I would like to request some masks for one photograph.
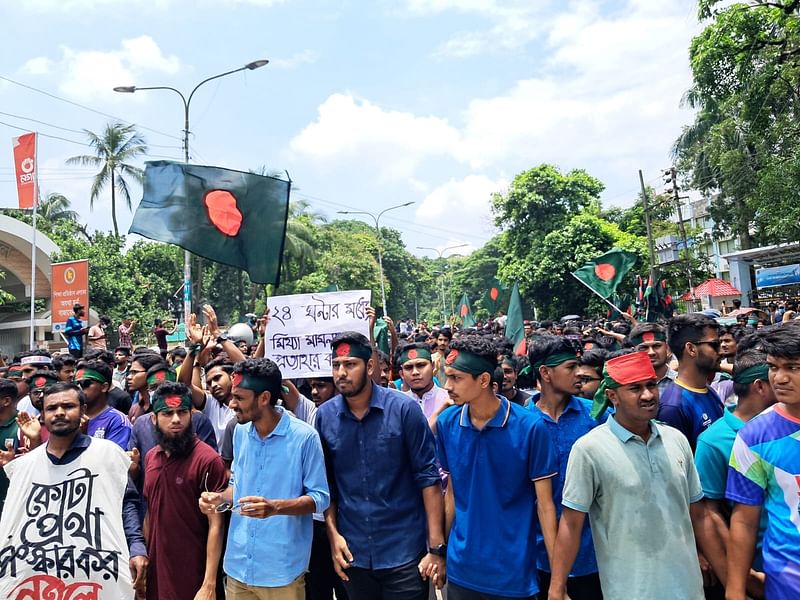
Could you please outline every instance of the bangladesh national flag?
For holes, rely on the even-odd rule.
[[[462,296],[459,305],[459,316],[462,320],[462,325],[466,328],[470,327],[474,327],[476,323],[473,316],[470,306],[468,297],[466,291]]]
[[[509,305],[507,316],[505,332],[505,336],[512,340],[515,355],[525,355],[527,352],[526,341],[524,333],[522,304],[518,286],[515,282],[512,290]]]
[[[592,260],[571,274],[601,297],[606,299],[611,296],[638,259],[636,254],[616,248]]]
[[[129,231],[151,239],[173,244],[213,261],[239,268],[247,272],[251,282],[278,285],[288,213],[290,182],[275,178],[221,168],[166,161],[146,162],[143,198],[137,209]]]
[[[491,316],[495,316],[499,308],[499,303],[500,293],[503,288],[501,284],[497,278],[493,278],[489,283],[489,287],[483,300],[483,305],[489,312]]]

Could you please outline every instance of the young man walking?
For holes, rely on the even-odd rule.
[[[427,600],[430,577],[441,588],[446,575],[444,558],[443,503],[439,473],[436,464],[434,439],[425,417],[415,401],[397,391],[380,387],[371,381],[376,366],[369,340],[357,332],[345,332],[332,339],[332,365],[334,382],[339,394],[318,408],[316,424],[326,456],[329,482],[333,491],[331,505],[325,514],[335,569],[343,580],[351,600],[372,600],[382,597]]]
[[[325,475],[324,458],[318,435],[312,427],[291,415],[277,404],[281,394],[281,373],[276,364],[268,359],[249,359],[235,365],[233,375],[233,391],[230,403],[239,424],[234,431],[234,457],[229,487],[222,492],[204,492],[198,503],[205,514],[227,510],[232,512],[224,565],[228,578],[226,597],[233,600],[260,600],[266,598],[285,600],[303,600],[305,596],[304,575],[308,567],[312,541],[312,513],[325,511],[330,497]]]
[[[538,591],[536,546],[533,542],[536,536],[537,511],[548,553],[552,552],[556,531],[556,520],[552,492],[552,479],[558,470],[553,441],[541,417],[493,393],[492,376],[497,366],[497,349],[488,339],[468,334],[453,341],[446,359],[447,389],[452,399],[462,406],[449,409],[439,416],[436,426],[438,456],[443,470],[450,475],[447,491],[447,524],[450,529],[447,548],[448,600],[472,600],[516,598],[534,599]]]
[[[735,503],[731,519],[726,600],[745,600],[746,587],[753,559],[762,511],[766,513],[766,529],[763,536],[762,558],[765,577],[765,597],[770,600],[788,600],[797,598],[800,587],[800,527],[798,523],[800,512],[800,452],[797,447],[800,436],[800,322],[790,322],[768,330],[762,337],[763,348],[767,355],[769,382],[774,391],[777,403],[744,425],[737,433],[731,456],[725,497]]]
[[[153,600],[170,599],[175,600],[216,599],[217,572],[222,549],[224,530],[222,513],[212,512],[205,515],[199,510],[198,501],[203,492],[227,488],[226,469],[216,451],[198,439],[193,430],[191,413],[192,405],[190,392],[185,385],[170,382],[159,385],[152,397],[157,445],[144,456],[144,496],[147,502],[148,543],[150,564],[147,585],[147,598]]]

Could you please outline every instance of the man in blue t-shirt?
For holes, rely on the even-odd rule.
[[[592,400],[576,397],[579,390],[577,372],[579,359],[570,341],[564,337],[544,336],[533,341],[529,350],[529,357],[533,375],[541,390],[541,394],[527,408],[543,420],[554,441],[559,473],[553,479],[553,494],[557,517],[559,519],[562,511],[562,495],[570,451],[577,440],[608,418],[608,412],[604,410],[596,419],[591,416]],[[585,520],[581,537],[580,549],[570,574],[567,586],[568,595],[572,598],[587,600],[602,600],[600,581],[589,522]],[[541,532],[537,532],[537,557],[540,585],[545,591],[549,588],[551,568]]]
[[[679,361],[675,382],[667,387],[661,396],[657,419],[680,430],[687,438],[693,451],[696,446],[698,436],[723,415],[723,405],[717,394],[707,386],[719,367],[720,359],[720,343],[717,322],[713,319],[698,312],[677,316],[670,321],[668,329],[668,342],[670,349]]]
[[[454,341],[445,360],[447,379],[445,387],[456,405],[446,410],[437,419],[437,453],[442,469],[450,475],[446,496],[446,529],[450,529],[447,548],[448,599],[454,600],[534,598],[538,592],[535,537],[538,520],[541,524],[548,556],[553,550],[556,532],[556,520],[552,494],[552,482],[558,468],[554,442],[540,416],[493,393],[492,376],[497,366],[497,348],[486,337],[466,335]]]
[[[75,376],[75,383],[80,386],[86,397],[86,416],[88,420],[86,432],[90,437],[107,439],[117,444],[122,450],[127,451],[132,427],[131,423],[126,415],[108,405],[108,393],[112,379],[111,368],[101,360],[95,359],[81,362]]]
[[[83,337],[88,331],[88,326],[84,326],[82,320],[85,314],[85,307],[77,302],[73,307],[73,314],[67,321],[64,330],[64,335],[67,339],[69,353],[76,358],[82,357],[84,344]]]

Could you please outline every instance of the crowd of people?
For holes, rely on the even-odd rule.
[[[440,595],[451,600],[545,599],[796,599],[800,590],[800,323],[790,319],[759,327],[745,321],[725,326],[702,312],[679,315],[664,323],[617,321],[525,322],[526,351],[520,355],[502,331],[502,319],[468,329],[388,321],[390,353],[378,351],[373,335],[342,331],[331,341],[331,373],[300,380],[284,379],[277,364],[264,356],[269,314],[254,322],[257,344],[228,338],[210,305],[188,320],[184,347],[132,347],[130,336],[136,322],[128,320],[113,352],[97,342],[108,323],[82,327],[83,307],[76,305],[68,352],[24,351],[0,367],[0,465],[0,596],[7,598],[213,599],[424,600]],[[371,333],[376,313],[369,309]]]

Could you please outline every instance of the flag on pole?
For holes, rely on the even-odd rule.
[[[491,316],[495,316],[499,308],[499,303],[500,293],[503,288],[502,283],[495,277],[490,280],[489,285],[483,300],[483,305],[489,312]]]
[[[512,290],[508,309],[505,333],[505,336],[512,340],[515,355],[525,355],[527,351],[524,329],[522,305],[518,284],[515,283]]]
[[[278,285],[288,213],[290,182],[275,178],[221,168],[165,161],[146,162],[143,199],[137,209],[129,231],[148,238],[176,245],[208,259],[245,270],[254,283]]]
[[[603,299],[608,299],[613,293],[637,260],[637,255],[627,251],[616,248],[590,261],[571,274]]]
[[[30,209],[34,207],[36,195],[36,152],[37,136],[34,131],[12,139],[19,207],[21,209]]]
[[[463,294],[459,304],[459,316],[462,320],[462,326],[465,328],[474,327],[476,323],[471,310],[468,297],[465,291]]]

